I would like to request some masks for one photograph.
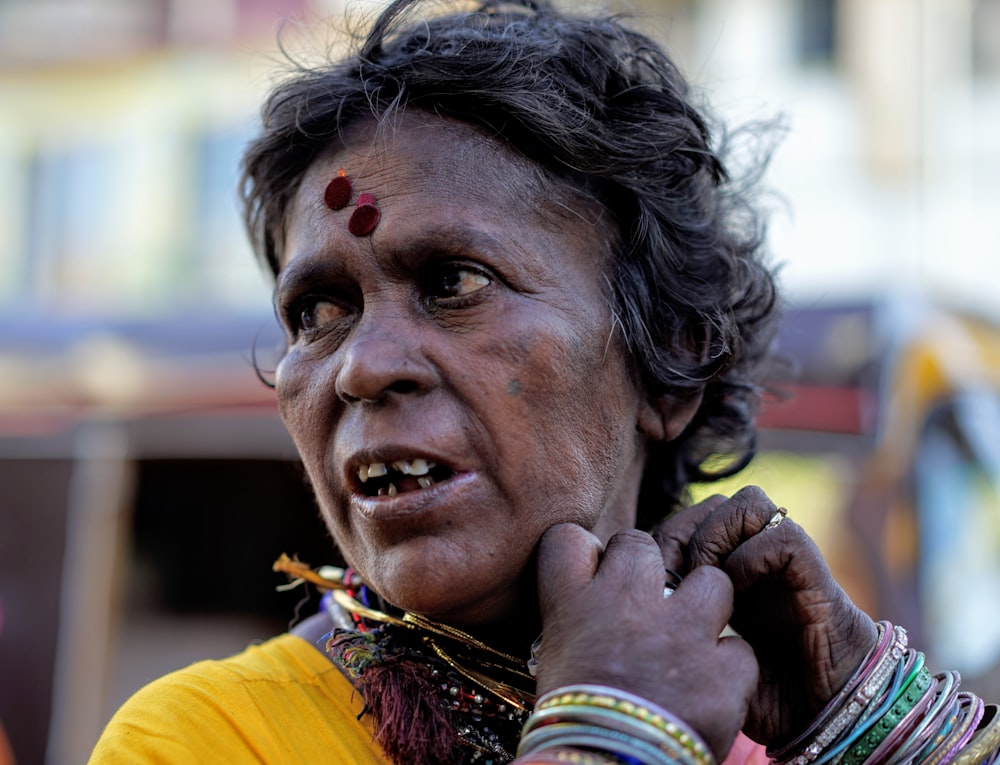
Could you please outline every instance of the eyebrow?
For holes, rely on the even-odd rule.
[[[277,300],[277,296],[290,290],[296,285],[304,282],[308,283],[328,277],[335,267],[329,258],[310,258],[298,259],[288,266],[280,271],[275,283],[274,294],[275,303]]]
[[[398,246],[394,246],[389,254],[389,263],[405,262],[417,254],[431,250],[458,255],[471,252],[480,252],[484,254],[496,254],[511,251],[511,244],[490,233],[462,225],[451,223],[442,223],[423,231],[419,239],[408,240]],[[275,295],[285,292],[300,283],[328,279],[339,271],[339,259],[331,252],[318,249],[305,252],[302,256],[292,259],[291,263],[280,271],[275,284]]]

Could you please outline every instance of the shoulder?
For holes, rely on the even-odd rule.
[[[211,760],[230,762],[311,762],[311,754],[343,748],[354,758],[339,760],[351,763],[384,762],[372,750],[370,731],[356,719],[363,705],[345,678],[315,647],[294,635],[283,635],[224,660],[203,661],[160,678],[137,692],[112,718],[91,757],[92,765],[122,762],[155,763],[191,763]]]

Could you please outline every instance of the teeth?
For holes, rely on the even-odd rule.
[[[428,476],[422,476],[417,479],[418,485],[423,488],[428,488],[434,485],[435,483],[434,479]]]
[[[419,458],[411,461],[402,460],[391,463],[391,467],[397,471],[405,475],[421,476],[427,474],[432,467],[434,467],[434,463],[429,463],[426,459]]]
[[[395,496],[399,493],[394,483],[390,483],[387,492],[388,496]]]
[[[437,464],[421,458],[410,461],[402,460],[392,462],[389,467],[405,475],[426,476]],[[363,483],[372,478],[383,477],[389,472],[385,463],[374,463],[367,465],[361,465],[358,469],[357,473],[359,480]]]

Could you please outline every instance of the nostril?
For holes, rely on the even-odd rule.
[[[388,388],[388,390],[394,392],[404,394],[415,393],[418,389],[418,384],[415,380],[403,379],[393,382]]]
[[[344,403],[353,404],[364,402],[372,403],[375,399],[366,399],[360,396],[355,395],[343,390],[339,390],[338,395]]]

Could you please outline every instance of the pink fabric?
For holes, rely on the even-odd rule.
[[[764,746],[754,742],[739,732],[730,751],[722,765],[767,765],[768,759]]]

